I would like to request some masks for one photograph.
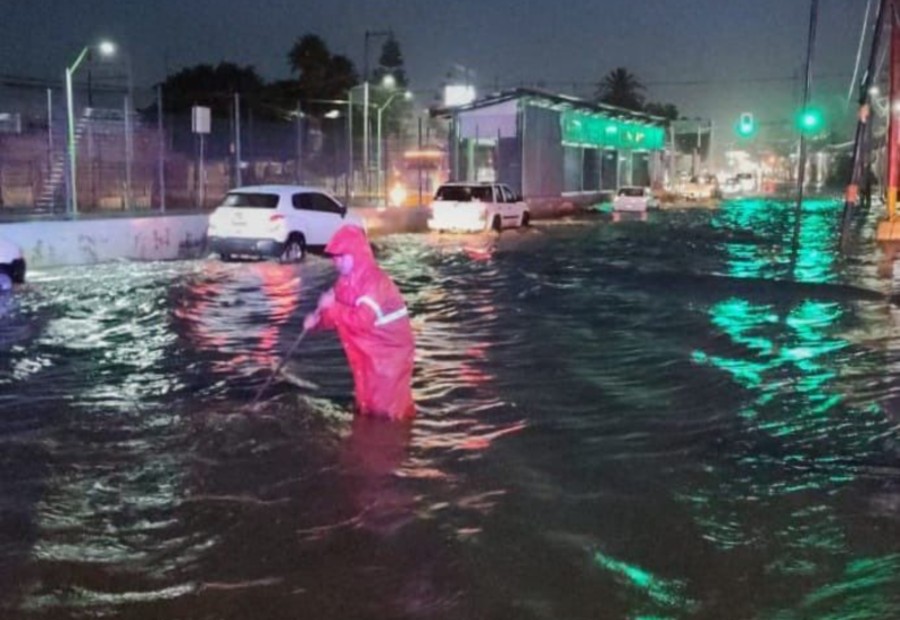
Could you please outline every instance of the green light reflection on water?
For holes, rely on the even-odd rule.
[[[853,449],[852,439],[840,442],[841,435],[858,433],[860,425],[882,415],[878,406],[851,409],[846,403],[841,378],[842,352],[851,346],[840,334],[850,308],[845,304],[787,296],[783,302],[761,303],[751,297],[726,299],[709,307],[708,314],[713,329],[738,346],[719,353],[720,340],[714,338],[708,350],[694,350],[692,361],[727,372],[749,397],[736,413],[746,424],[734,461],[712,463],[710,485],[691,488],[680,499],[690,506],[703,538],[723,551],[761,547],[771,559],[766,569],[773,577],[805,579],[830,574],[835,583],[803,598],[803,586],[774,606],[793,610],[759,617],[798,618],[896,618],[900,596],[885,596],[900,579],[898,556],[845,563],[843,576],[838,572],[850,553],[846,529],[831,500],[839,490],[856,479],[855,470],[840,462],[847,456],[828,451]],[[750,231],[759,238],[722,242],[726,272],[729,277],[800,281],[818,284],[838,282],[836,240],[837,209],[835,201],[811,201],[805,205],[794,274],[790,273],[792,216],[788,205],[748,200],[726,204],[713,219],[713,228]]]
[[[697,604],[685,595],[686,584],[679,580],[666,580],[656,576],[640,567],[615,559],[597,550],[594,554],[595,563],[602,568],[613,573],[617,580],[635,589],[646,597],[646,602],[662,609],[640,610],[635,618],[666,618],[671,617],[655,615],[661,612],[665,613],[678,611],[687,612],[693,609]],[[643,615],[647,613],[654,615]]]

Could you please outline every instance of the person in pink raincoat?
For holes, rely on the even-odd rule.
[[[411,419],[415,414],[411,386],[415,349],[414,338],[406,306],[397,286],[377,265],[365,232],[357,226],[345,225],[332,237],[325,250],[333,259],[340,276],[333,288],[322,295],[317,310],[305,318],[304,328],[310,331],[317,329],[336,329],[350,364],[355,384],[355,396],[358,412],[363,415],[399,420]]]

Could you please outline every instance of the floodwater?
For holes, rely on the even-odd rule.
[[[410,426],[353,419],[351,377],[334,335],[318,334],[305,341],[257,410],[248,409],[256,390],[299,332],[302,318],[334,276],[329,263],[314,257],[301,266],[207,261],[108,265],[37,272],[14,306],[5,307],[0,339],[0,616],[6,618],[339,619],[366,618],[528,619],[631,618],[899,618],[900,602],[900,313],[886,295],[891,282],[877,277],[879,255],[866,244],[843,260],[835,250],[839,204],[812,200],[803,212],[796,260],[792,260],[793,209],[788,204],[743,200],[714,211],[664,212],[642,222],[595,219],[542,223],[529,231],[479,237],[394,236],[377,241],[379,257],[406,295],[419,341],[415,388],[420,417]]]

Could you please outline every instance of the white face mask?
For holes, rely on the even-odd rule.
[[[353,256],[348,254],[342,254],[334,257],[333,259],[336,268],[341,275],[348,275],[352,271],[354,264]]]

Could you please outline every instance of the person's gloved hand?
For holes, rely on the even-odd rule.
[[[329,289],[329,290],[322,294],[319,300],[318,307],[318,311],[326,310],[335,304],[335,294],[333,289]]]
[[[314,329],[318,324],[320,320],[319,312],[314,312],[307,315],[304,320],[303,326],[304,330],[309,331]]]

